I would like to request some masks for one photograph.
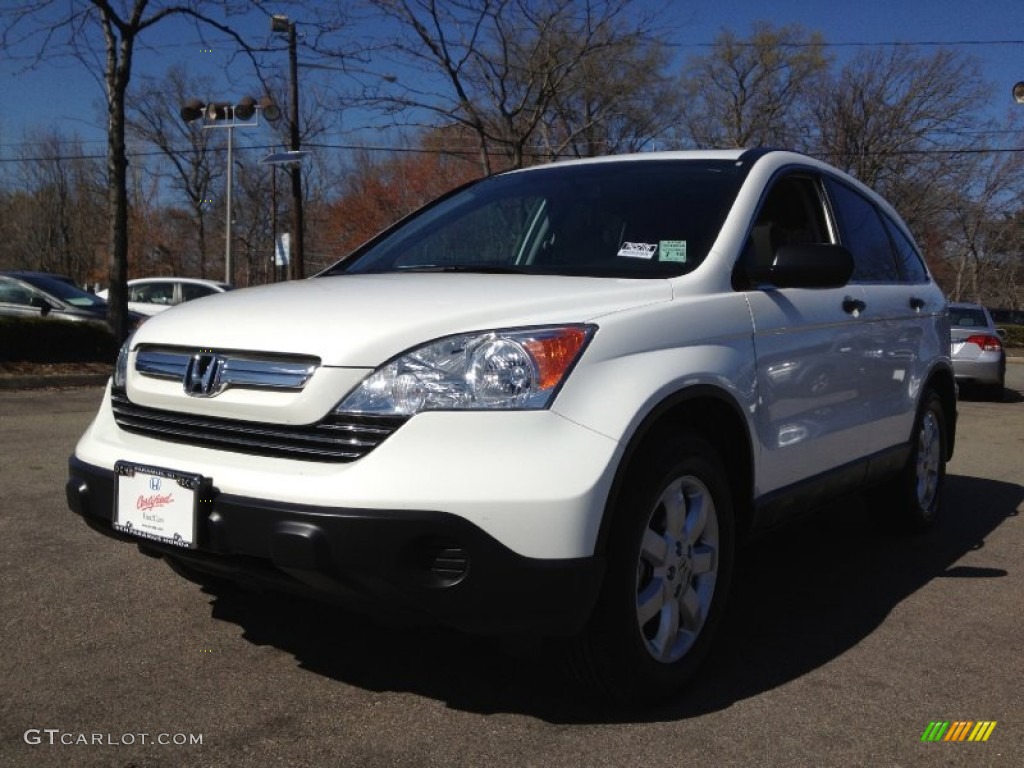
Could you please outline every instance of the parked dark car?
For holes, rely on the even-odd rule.
[[[65,276],[43,272],[23,271],[2,271],[0,275],[0,315],[27,318],[45,318],[76,322],[107,322],[108,303],[93,294],[79,288]],[[130,313],[130,328],[136,326],[146,318],[137,313]]]

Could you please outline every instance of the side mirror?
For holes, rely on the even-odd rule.
[[[1006,331],[1004,328],[998,327],[995,330],[998,335],[1001,339],[1005,339],[1006,335]]]
[[[30,300],[30,305],[39,309],[42,317],[46,317],[54,307],[51,303],[41,296],[32,296]]]
[[[848,283],[854,271],[854,261],[851,253],[844,246],[828,244],[781,245],[776,252],[772,265],[765,270],[761,270],[760,280],[781,288],[831,288],[842,287]]]

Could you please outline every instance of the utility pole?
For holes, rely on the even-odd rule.
[[[272,20],[272,31],[286,33],[288,38],[289,70],[289,118],[290,150],[297,153],[300,149],[296,29],[296,24],[285,15],[273,15]],[[292,279],[301,279],[305,277],[304,257],[304,240],[303,236],[304,224],[300,165],[296,163],[290,166],[292,205],[292,223],[289,241],[290,258],[289,263],[290,275]]]

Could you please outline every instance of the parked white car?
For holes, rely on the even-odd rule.
[[[175,277],[155,277],[135,279],[127,281],[129,310],[151,316],[187,301],[232,290],[232,286],[227,283],[204,279]],[[101,298],[108,301],[108,288],[96,293]]]
[[[618,699],[651,701],[673,695],[696,670],[720,625],[741,538],[807,508],[866,487],[881,515],[918,531],[932,524],[939,511],[946,462],[953,454],[956,408],[946,303],[895,210],[867,188],[824,163],[789,152],[755,150],[645,154],[554,164],[485,178],[429,205],[313,279],[244,290],[151,319],[125,345],[100,409],[69,461],[68,504],[98,531],[141,547],[199,583],[220,577],[420,615],[470,632],[571,635],[581,671]]]

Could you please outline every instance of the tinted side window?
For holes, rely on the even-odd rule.
[[[903,231],[888,218],[882,217],[891,238],[905,280],[912,283],[928,283],[928,274],[921,257],[913,243],[904,235]]]
[[[203,297],[215,293],[215,289],[205,285],[189,283],[181,283],[182,297],[182,301],[187,301]]]
[[[797,175],[790,175],[782,178],[773,183],[762,204],[745,249],[743,259],[750,267],[767,268],[773,264],[776,250],[783,245],[828,244],[830,240],[818,183],[813,178]]]
[[[0,278],[0,303],[4,303],[28,306],[30,304],[33,294],[27,289],[15,282]]]
[[[845,185],[829,179],[828,187],[838,221],[842,242],[854,256],[855,266],[852,281],[857,282],[898,282],[900,278],[894,257],[892,245],[879,213],[872,203]]]

